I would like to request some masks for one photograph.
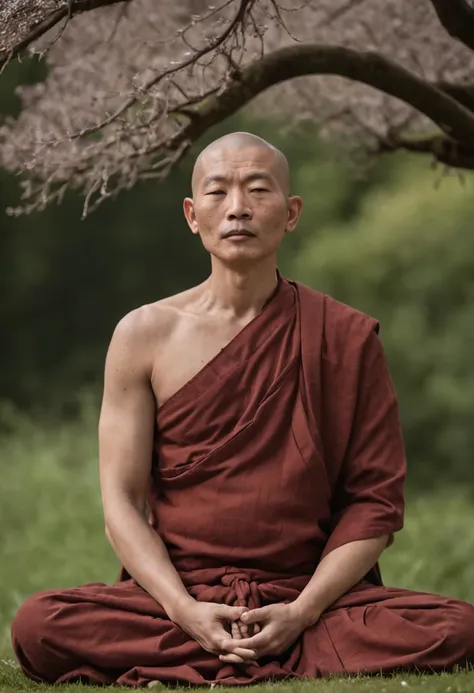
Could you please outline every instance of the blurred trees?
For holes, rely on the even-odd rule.
[[[0,322],[6,326],[5,339],[0,342],[0,361],[9,366],[0,369],[0,398],[11,400],[23,407],[57,409],[74,402],[79,391],[86,386],[100,384],[106,349],[115,324],[128,310],[199,283],[207,276],[209,262],[199,240],[189,231],[182,212],[182,200],[190,191],[191,169],[198,150],[218,135],[243,127],[269,139],[288,152],[295,174],[295,190],[319,161],[320,179],[315,199],[320,200],[316,214],[321,221],[343,219],[350,199],[355,197],[358,185],[343,166],[331,163],[326,149],[311,130],[292,136],[283,135],[279,125],[236,118],[211,131],[162,185],[155,182],[141,183],[113,202],[106,202],[92,215],[81,222],[81,201],[70,194],[61,205],[47,208],[43,213],[14,219],[5,215],[4,210],[19,197],[18,185],[10,174],[1,173],[0,206],[0,280],[3,299],[0,306]],[[0,101],[4,113],[16,114],[20,108],[12,89],[17,81],[31,82],[44,76],[37,64],[10,64],[5,80],[0,80]],[[296,252],[304,233],[289,237],[282,262]],[[312,228],[307,216],[306,228]]]
[[[428,162],[401,157],[378,162],[364,177],[358,177],[348,165],[338,160],[336,147],[321,143],[314,129],[287,134],[276,121],[247,120],[243,116],[220,125],[199,142],[199,148],[222,133],[243,128],[267,138],[285,151],[291,163],[293,192],[303,195],[305,206],[298,232],[287,238],[280,253],[280,268],[286,275],[325,291],[381,320],[381,334],[399,397],[412,479],[425,485],[443,480],[472,481],[470,452],[474,445],[474,211],[473,178],[468,176],[463,184],[455,177],[430,172]],[[196,148],[164,184],[141,184],[80,222],[81,201],[70,195],[60,207],[50,207],[41,214],[12,219],[2,212],[18,195],[18,184],[10,174],[0,173],[0,322],[3,326],[0,344],[0,399],[16,403],[20,408],[72,413],[80,391],[92,388],[99,400],[105,352],[114,326],[123,314],[139,305],[186,288],[204,279],[210,263],[199,242],[188,230],[182,212],[182,198],[189,194],[190,175]],[[19,79],[32,81],[42,75],[25,63],[0,84],[1,110],[13,113],[18,106],[10,87]]]
[[[399,396],[406,443],[413,472],[424,483],[435,483],[440,479],[472,481],[472,451],[474,447],[474,227],[474,177],[468,178],[463,186],[454,176],[439,178],[426,176],[426,163],[403,159],[391,163],[391,174],[382,186],[366,191],[355,218],[342,224],[328,223],[319,233],[307,238],[292,266],[292,273],[302,281],[331,294],[342,301],[367,312],[381,321],[381,338],[388,353],[392,375]]]

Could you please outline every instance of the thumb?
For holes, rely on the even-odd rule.
[[[257,609],[250,610],[242,614],[241,619],[244,624],[250,624],[263,621],[268,617],[269,613],[268,607],[255,608]]]
[[[241,607],[233,607],[226,605],[222,605],[219,611],[219,615],[222,617],[232,621],[241,619],[243,614],[248,611],[248,607],[243,606]]]

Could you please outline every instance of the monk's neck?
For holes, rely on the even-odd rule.
[[[238,271],[225,267],[213,267],[211,275],[202,286],[201,297],[207,311],[214,313],[220,313],[229,319],[251,319],[261,312],[266,303],[275,291],[278,282],[275,263],[264,267],[260,265],[246,270]]]

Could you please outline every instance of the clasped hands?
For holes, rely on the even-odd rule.
[[[221,661],[232,663],[254,662],[265,655],[277,655],[283,652],[294,643],[305,628],[305,625],[291,604],[283,603],[278,603],[243,612],[239,619],[231,622],[232,637],[223,641],[222,645],[223,653],[218,656]]]
[[[188,610],[184,619],[180,619],[179,625],[201,645],[204,649],[217,655],[221,661],[236,664],[254,663],[263,656],[280,654],[293,644],[308,625],[301,612],[294,602],[273,604],[251,610],[244,607],[235,607],[207,602],[194,602],[192,608]]]

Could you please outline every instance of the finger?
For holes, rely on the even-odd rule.
[[[244,661],[242,658],[236,655],[232,654],[225,654],[227,655],[219,654],[219,659],[224,662],[231,663],[243,663]]]
[[[238,647],[241,648],[252,651],[259,651],[267,647],[268,641],[268,635],[262,629],[258,634],[248,638],[243,638],[238,641]],[[234,651],[236,648],[236,644],[231,640],[225,639],[221,646],[224,651]]]
[[[225,618],[231,621],[240,619],[243,614],[248,611],[248,607],[233,607],[226,605],[219,605],[217,612],[220,617]]]
[[[233,654],[240,657],[245,660],[254,659],[258,656],[257,655],[255,651],[244,648],[237,647],[229,654]],[[223,655],[228,654],[226,653],[222,653]]]
[[[240,639],[243,637],[240,626],[239,621],[232,621],[231,624],[231,630],[233,640]]]
[[[241,628],[242,638],[248,638],[253,637],[253,635],[257,632],[256,630],[257,626],[259,628],[258,624],[241,624]]]
[[[256,651],[250,648],[245,648],[241,647],[241,639],[237,642],[234,640],[227,640],[222,641],[220,648],[222,654],[236,654],[241,657],[250,658],[256,658]]]
[[[249,635],[249,630],[248,626],[239,620],[238,622],[239,628],[241,635],[242,638],[247,638]]]
[[[257,660],[253,659],[244,659],[234,654],[219,654],[219,659],[224,662],[230,663],[249,664],[255,664]]]
[[[221,652],[220,655],[224,658],[235,657],[243,661],[256,661],[257,656],[255,652],[251,650],[244,649],[237,646],[233,651],[229,652]]]
[[[269,618],[270,614],[270,608],[267,606],[247,611],[241,615],[241,621],[245,624],[249,624],[253,623],[260,622]]]

